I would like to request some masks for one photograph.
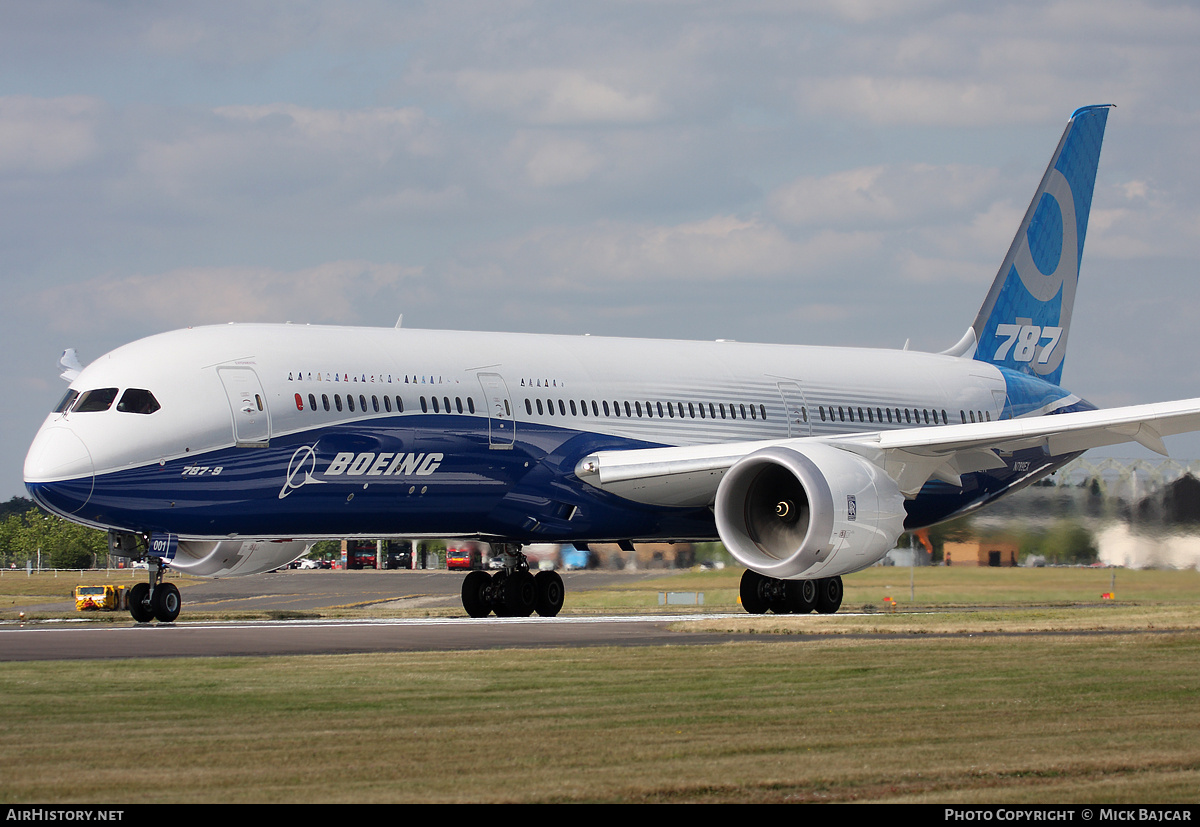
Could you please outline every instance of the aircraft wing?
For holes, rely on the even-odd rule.
[[[579,478],[600,489],[637,502],[663,506],[711,506],[723,474],[739,460],[763,448],[781,446],[803,451],[804,445],[823,444],[861,456],[886,471],[906,497],[914,497],[930,478],[954,484],[961,484],[960,474],[1005,467],[1003,456],[1017,450],[1040,446],[1056,457],[1107,445],[1135,442],[1166,456],[1164,436],[1200,430],[1200,398],[1186,400],[980,423],[899,429],[829,437],[809,437],[622,451],[598,451],[586,457],[575,466]]]

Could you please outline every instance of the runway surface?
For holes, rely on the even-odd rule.
[[[689,645],[728,642],[731,636],[672,632],[667,627],[678,620],[696,619],[696,615],[655,616],[586,617],[582,618],[493,618],[478,620],[463,618],[432,619],[241,622],[64,626],[36,625],[0,628],[0,661],[299,655],[510,648],[538,648],[550,646],[594,646]]]
[[[138,624],[125,616],[116,623],[42,622],[0,627],[0,661],[297,655],[561,646],[685,645],[728,642],[731,636],[672,632],[668,627],[677,621],[697,618],[696,614],[585,617],[472,619],[460,616],[435,618],[334,620],[306,619],[206,622],[187,622],[187,612],[240,611],[299,613],[341,608],[381,606],[445,609],[446,615],[461,615],[460,592],[463,573],[441,571],[288,571],[243,578],[208,581],[183,587],[183,610],[179,622]],[[563,574],[568,596],[575,591],[670,574],[661,570],[650,572],[569,572]],[[55,603],[28,610],[69,611],[73,605]]]

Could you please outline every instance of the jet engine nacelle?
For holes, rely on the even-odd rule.
[[[752,570],[779,579],[830,577],[859,570],[882,558],[904,530],[904,498],[893,481],[882,469],[856,454],[821,444],[811,444],[799,449],[777,446],[759,450],[742,458],[726,472],[717,490],[715,504],[716,525],[721,539],[734,558]]]
[[[301,541],[292,540],[272,541],[250,541],[234,540],[212,541],[180,540],[174,557],[168,565],[173,569],[205,577],[254,574],[269,571],[283,566],[305,554],[312,544]]]

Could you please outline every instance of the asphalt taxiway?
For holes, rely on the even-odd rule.
[[[0,661],[298,655],[414,651],[446,651],[488,648],[533,648],[549,646],[623,646],[728,642],[730,636],[676,632],[669,628],[678,621],[697,618],[692,614],[538,618],[500,618],[472,619],[461,616],[460,594],[462,573],[442,571],[286,571],[250,577],[209,581],[183,587],[183,613],[175,624],[138,624],[129,619],[113,623],[37,622],[0,627]],[[428,618],[331,620],[297,617],[305,612],[375,606],[445,610],[447,616]],[[568,601],[572,591],[601,588],[617,581],[663,576],[667,571],[648,572],[564,572]],[[232,615],[249,610],[280,614],[281,620],[188,622],[187,615],[218,611]],[[70,603],[27,608],[45,611],[70,611]]]

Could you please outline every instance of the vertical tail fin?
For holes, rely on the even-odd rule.
[[[1058,386],[1060,381],[1099,157],[1109,105],[1083,107],[1073,113],[1015,237],[973,325],[976,342],[975,359],[1039,377]]]

